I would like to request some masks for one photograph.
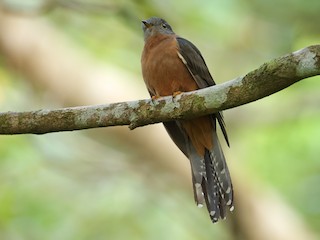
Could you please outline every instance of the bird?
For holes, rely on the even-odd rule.
[[[166,130],[173,141],[186,157],[190,160],[194,197],[196,204],[200,207],[206,205],[210,218],[213,223],[226,218],[227,210],[233,211],[233,188],[230,175],[222,148],[218,139],[216,128],[218,122],[221,130],[228,146],[230,146],[222,113],[220,112],[213,114],[186,120],[175,120],[163,123]],[[142,52],[141,61],[142,75],[146,86],[152,99],[156,99],[163,96],[171,96],[175,97],[179,93],[192,91],[216,85],[202,55],[196,46],[186,39],[179,36],[173,31],[171,26],[164,19],[157,17],[153,17],[142,21],[142,28],[144,35],[144,47]]]

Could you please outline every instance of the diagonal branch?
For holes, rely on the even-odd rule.
[[[246,104],[262,98],[277,92],[303,79],[320,74],[320,45],[314,45],[270,61],[249,73],[246,76],[237,78],[228,82],[193,92],[183,93],[173,98],[171,96],[160,98],[154,101],[148,99],[136,101],[115,103],[103,105],[76,107],[51,110],[42,110],[27,112],[10,112],[0,113],[0,134],[23,134],[27,133],[40,134],[62,131],[68,131],[92,128],[125,125],[129,125],[130,129],[150,124],[167,121],[174,119],[190,118],[208,114]]]

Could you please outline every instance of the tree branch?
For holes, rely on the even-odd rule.
[[[320,74],[320,45],[314,45],[270,61],[244,76],[218,85],[192,92],[183,93],[173,98],[171,96],[163,97],[153,101],[149,99],[136,101],[115,103],[103,105],[76,107],[51,110],[42,110],[27,112],[10,112],[0,113],[0,134],[24,134],[28,133],[39,134],[62,131],[68,131],[92,128],[125,125],[129,125],[130,129],[150,124],[167,121],[174,119],[183,119],[196,117],[235,107],[252,102],[277,92],[303,79]]]

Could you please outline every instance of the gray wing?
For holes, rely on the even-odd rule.
[[[209,71],[204,59],[199,51],[196,46],[189,41],[181,37],[177,37],[177,41],[179,46],[179,52],[183,58],[183,62],[186,66],[188,70],[193,77],[197,84],[199,88],[204,88],[215,85],[215,83]],[[229,147],[229,142],[222,114],[223,113],[219,112],[218,113],[211,115],[214,126],[215,126],[215,119],[217,119],[226,141]]]
[[[231,179],[223,153],[215,130],[213,133],[213,149],[206,149],[204,156],[200,156],[194,148],[191,141],[186,134],[179,121],[163,122],[167,131],[171,138],[179,148],[189,159],[191,164],[194,195],[195,200],[198,206],[206,205],[212,221],[215,222],[220,218],[224,218],[226,213],[225,210],[228,205],[231,211],[232,210],[233,194]],[[214,81],[199,50],[190,42],[182,38],[177,38],[179,46],[179,56],[197,84],[199,88],[204,88],[215,85]],[[217,119],[228,145],[229,145],[228,139],[223,119],[221,112],[211,115],[211,120],[214,127],[216,126],[216,119]]]
[[[213,139],[214,143],[212,149],[207,149],[205,152],[204,158],[198,158],[194,153],[194,149],[190,148],[190,143],[188,146],[191,151],[189,151],[190,156],[189,157],[191,163],[193,175],[193,184],[195,200],[198,204],[202,204],[203,200],[202,196],[204,196],[208,211],[213,222],[217,222],[219,218],[225,218],[227,206],[232,212],[233,208],[233,189],[229,171],[218,138],[217,133],[213,130]],[[179,46],[179,56],[192,76],[199,88],[204,88],[215,85],[215,83],[212,77],[200,52],[192,43],[185,39],[177,37],[177,41]],[[211,115],[211,119],[213,126],[216,126],[216,119],[217,119],[226,141],[229,146],[228,138],[223,119],[222,113],[219,112]],[[198,188],[199,184],[201,184],[201,188]]]

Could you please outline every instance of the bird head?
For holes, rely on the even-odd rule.
[[[170,35],[174,34],[174,33],[171,27],[164,19],[156,17],[152,17],[150,18],[142,21],[142,27],[144,34],[144,38],[145,40],[152,36],[159,34]]]

